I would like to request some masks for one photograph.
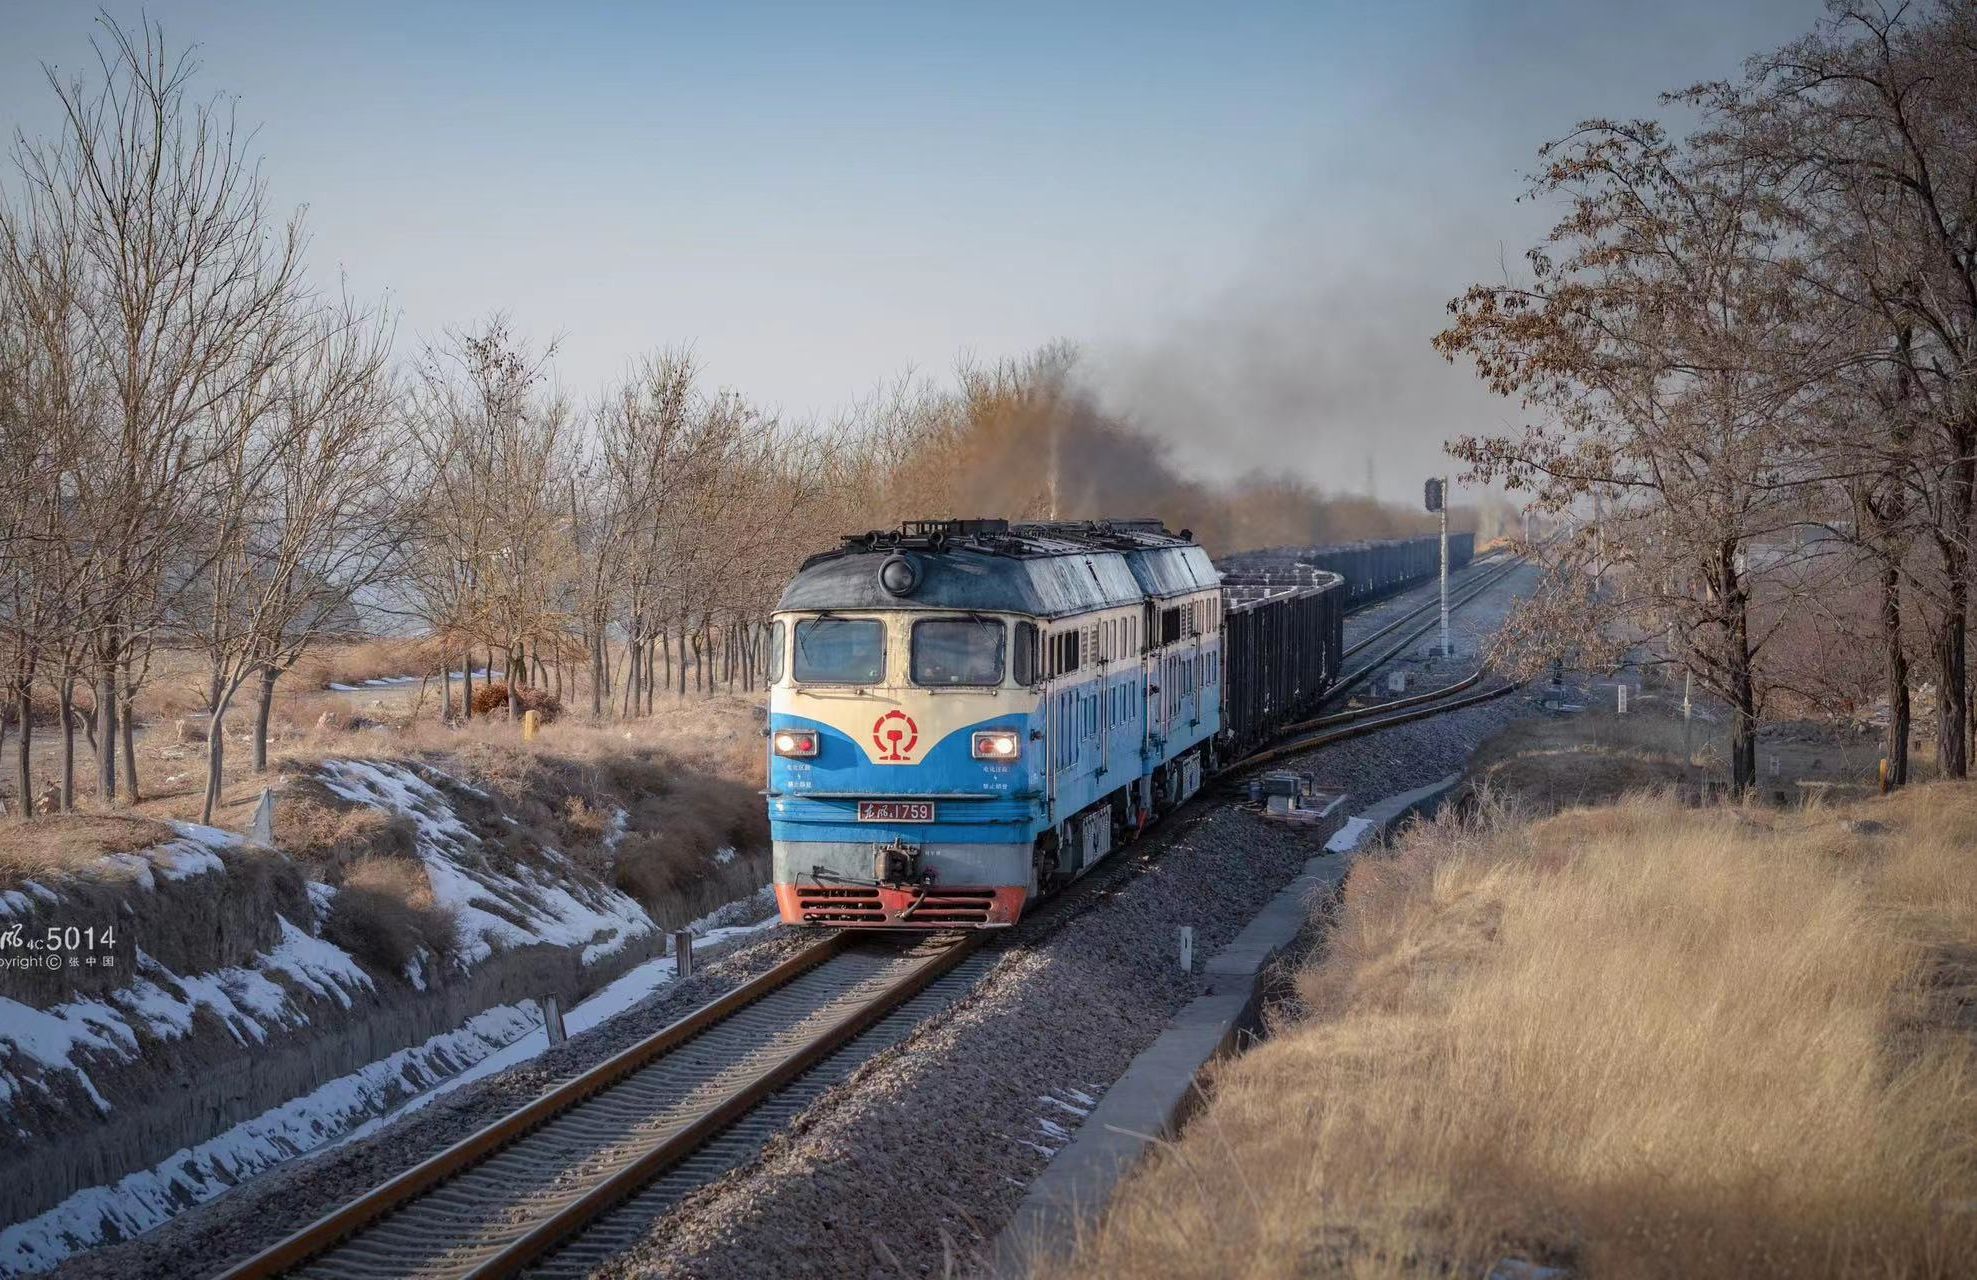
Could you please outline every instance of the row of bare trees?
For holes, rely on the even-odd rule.
[[[204,654],[209,678],[210,809],[218,781],[225,715],[239,690],[259,673],[264,725],[274,677],[390,560],[391,493],[367,467],[391,452],[379,412],[389,397],[387,334],[374,316],[345,300],[320,298],[303,283],[301,220],[276,215],[245,136],[222,101],[190,97],[195,63],[168,50],[153,27],[133,31],[105,22],[97,83],[48,75],[64,124],[52,140],[16,139],[7,201],[0,203],[0,447],[7,483],[0,504],[6,635],[20,809],[33,811],[31,760],[37,683],[53,689],[62,737],[58,806],[75,805],[77,727],[92,741],[98,796],[136,796],[133,708],[160,644]]]
[[[841,534],[919,517],[991,514],[1025,518],[1158,514],[1220,549],[1420,532],[1424,517],[1334,500],[1280,477],[1209,486],[1171,465],[1156,442],[1099,410],[1076,376],[1076,351],[1059,343],[1024,359],[964,367],[950,384],[905,377],[828,423],[789,426],[730,389],[710,389],[688,349],[649,354],[586,404],[565,395],[554,375],[555,344],[537,344],[499,313],[397,351],[389,315],[309,283],[301,217],[277,212],[227,99],[194,97],[195,63],[170,51],[156,25],[127,29],[105,18],[90,79],[48,77],[63,123],[50,139],[16,138],[0,202],[0,623],[18,812],[34,814],[38,766],[59,777],[47,810],[139,799],[135,729],[146,685],[196,667],[206,755],[204,810],[210,820],[226,777],[229,716],[251,702],[251,768],[264,771],[278,685],[312,647],[393,626],[430,636],[447,719],[474,716],[476,659],[502,674],[510,717],[531,684],[595,717],[651,715],[661,694],[757,684],[767,644],[763,622],[796,563]],[[37,725],[59,735],[59,763],[36,756]],[[93,786],[78,781],[79,746],[95,759]]]
[[[1667,99],[1700,123],[1679,139],[1655,121],[1592,121],[1545,149],[1532,194],[1564,204],[1562,220],[1528,256],[1528,278],[1473,287],[1449,305],[1454,319],[1436,343],[1449,358],[1470,358],[1489,385],[1533,411],[1524,430],[1463,438],[1452,447],[1478,478],[1529,491],[1538,507],[1581,517],[1580,535],[1550,552],[1551,582],[1516,624],[1524,652],[1615,661],[1631,650],[1684,669],[1731,708],[1733,784],[1754,784],[1758,720],[1769,697],[1831,707],[1853,651],[1879,651],[1880,678],[1862,710],[1885,710],[1891,781],[1907,780],[1911,685],[1919,678],[1934,686],[1938,766],[1945,777],[1967,775],[1972,708],[1967,673],[1974,473],[1977,469],[1977,7],[1968,0],[1861,6],[1838,0],[1811,35],[1751,61],[1741,81],[1698,85]]]

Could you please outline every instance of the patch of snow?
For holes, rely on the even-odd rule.
[[[459,1027],[328,1082],[312,1091],[110,1185],[84,1189],[35,1217],[0,1230],[0,1273],[24,1274],[48,1270],[80,1250],[149,1230],[194,1204],[210,1200],[252,1174],[331,1142],[358,1120],[378,1114],[412,1092],[432,1086],[467,1065],[482,1061],[540,1028],[539,1014],[532,1005],[510,1004],[483,1011]]]
[[[601,836],[601,846],[606,853],[614,853],[628,832],[629,812],[622,807],[618,807],[613,812]]]
[[[285,918],[277,916],[282,932],[282,942],[259,958],[263,966],[280,972],[319,998],[334,1000],[347,1009],[352,1004],[352,992],[374,989],[373,980],[348,953],[335,945],[301,930]]]
[[[187,822],[174,821],[170,824],[177,835],[176,839],[136,852],[105,854],[98,864],[125,870],[136,883],[146,890],[154,890],[160,877],[169,881],[179,881],[206,874],[224,873],[226,866],[218,854],[240,847],[242,838],[234,833]],[[59,901],[58,896],[43,889],[48,901]]]
[[[557,873],[567,862],[553,850],[543,850],[544,867],[519,864],[502,871],[489,866],[479,838],[463,823],[445,793],[410,768],[382,762],[346,760],[325,763],[319,775],[324,784],[341,797],[400,815],[414,823],[416,846],[437,904],[453,912],[459,926],[461,966],[477,964],[495,951],[540,944],[582,948],[587,965],[618,952],[633,938],[655,931],[656,924],[637,902],[616,888],[583,885],[576,877]]]
[[[101,998],[79,999],[41,1010],[0,996],[0,1088],[8,1099],[28,1088],[49,1092],[61,1078],[72,1076],[102,1112],[112,1108],[89,1078],[91,1060],[121,1062],[136,1058],[142,1037],[169,1042],[190,1035],[198,1010],[207,1009],[243,1047],[264,1043],[273,1030],[307,1025],[307,1010],[277,976],[307,994],[348,1008],[358,992],[371,990],[374,983],[348,953],[278,916],[282,941],[247,964],[181,977],[141,949],[136,950],[137,971],[132,980]]]
[[[1326,844],[1325,851],[1332,853],[1346,853],[1355,850],[1373,827],[1373,823],[1368,819],[1356,816],[1347,819]]]
[[[714,859],[718,864],[725,865],[732,863],[737,855],[736,850],[730,846],[722,846],[714,852]]]

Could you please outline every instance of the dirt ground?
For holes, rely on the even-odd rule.
[[[1691,800],[1714,798],[1728,790],[1728,728],[1720,711],[1698,705],[1685,725],[1680,694],[1629,686],[1628,711],[1619,713],[1615,682],[1593,682],[1581,701],[1521,722],[1481,748],[1470,768],[1471,782],[1517,793],[1547,809],[1610,802],[1631,791],[1669,789]],[[1859,798],[1877,792],[1884,737],[1878,728],[1787,721],[1759,726],[1757,800],[1777,806]],[[1917,741],[1911,745],[1911,778],[1917,783],[1934,779],[1935,770],[1928,743]]]

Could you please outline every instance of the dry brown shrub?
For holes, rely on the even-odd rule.
[[[450,956],[457,946],[457,923],[453,914],[435,903],[428,877],[418,860],[373,856],[359,859],[345,869],[322,929],[323,936],[381,972],[401,974],[422,949],[441,959]]]
[[[536,711],[542,723],[552,723],[562,715],[562,704],[548,691],[537,686],[524,685],[517,689],[515,695],[517,707],[521,712]],[[476,687],[472,702],[474,714],[483,717],[508,710],[509,686],[504,680]]]
[[[275,846],[295,859],[325,871],[377,857],[408,859],[416,855],[416,827],[410,819],[368,806],[353,804],[334,795],[312,778],[290,776],[275,807]]]
[[[1212,1100],[1176,1143],[1129,1183],[1066,1273],[1079,1276],[1218,1277],[1485,1275],[1505,1256],[1610,1277],[1952,1276],[1977,1255],[1977,1045],[1968,1011],[1977,992],[1976,787],[1941,784],[1839,809],[1686,808],[1667,798],[1642,798],[1531,824],[1431,825],[1354,867],[1325,953],[1299,976],[1303,1007],[1275,1038],[1215,1073]]]
[[[579,794],[571,794],[565,796],[560,818],[564,829],[576,837],[574,842],[594,843],[601,841],[609,825],[609,816],[592,803],[591,799]]]

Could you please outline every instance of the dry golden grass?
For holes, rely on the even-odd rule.
[[[140,850],[173,839],[173,830],[162,822],[137,815],[55,815],[30,821],[12,820],[0,824],[0,888],[16,888],[25,880],[93,871],[117,875],[135,874],[131,869],[107,867],[100,862],[105,855]]]
[[[307,776],[292,776],[284,780],[274,822],[275,845],[285,853],[308,864],[317,878],[333,877],[337,869],[376,857],[410,859],[416,856],[416,829],[411,819],[345,800]]]
[[[352,643],[318,646],[307,650],[287,679],[303,689],[321,690],[332,682],[359,686],[366,680],[438,672],[440,659],[436,645],[427,637],[388,637]]]
[[[1178,1141],[1134,1177],[1067,1273],[1079,1276],[1479,1276],[1508,1256],[1600,1277],[1968,1276],[1977,1253],[1977,976],[1977,787],[1938,784],[1841,809],[1685,808],[1666,798],[1640,798],[1527,824],[1501,816],[1418,828],[1393,854],[1365,858],[1353,869],[1326,953],[1298,976],[1302,1006],[1272,1040],[1217,1072],[1211,1102]]]

